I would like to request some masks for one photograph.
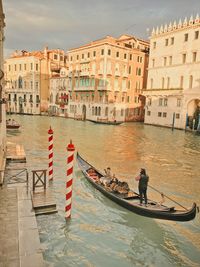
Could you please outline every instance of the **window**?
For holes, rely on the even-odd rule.
[[[18,88],[22,88],[23,80],[22,82],[22,78],[23,77],[19,76],[18,81]]]
[[[138,76],[142,75],[141,74],[141,68],[138,68]]]
[[[182,75],[180,78],[180,88],[183,88],[184,77]]]
[[[140,57],[138,55],[137,60],[138,63],[140,61]]]
[[[165,80],[163,76],[162,81],[162,89],[164,89],[164,84]]]
[[[170,79],[171,78],[167,77],[167,89],[171,88],[170,87]]]
[[[111,51],[112,50],[108,49],[108,55],[111,55]]]
[[[165,117],[167,117],[167,113],[165,112],[163,112],[163,117],[167,118]]]
[[[197,58],[197,52],[193,52],[193,62],[196,62]]]
[[[17,65],[15,63],[14,68],[15,72],[17,69]]]
[[[8,70],[11,71],[11,65],[8,65]]]
[[[124,57],[125,60],[127,58],[127,54],[125,52]]]
[[[156,66],[155,65],[155,59],[152,59],[152,67]]]
[[[131,81],[129,79],[128,84],[128,89],[130,89],[131,85]]]
[[[195,34],[194,39],[198,39],[199,37],[199,31],[195,31]]]
[[[188,40],[188,33],[184,34],[184,41],[187,42]]]
[[[78,61],[79,59],[79,55],[78,54],[76,58],[77,58]]]
[[[151,115],[151,111],[147,111],[147,116],[150,116]]]
[[[31,63],[30,66],[31,70],[33,70],[33,63]]]
[[[116,55],[117,59],[119,56],[119,52],[117,50]]]
[[[178,98],[177,101],[177,107],[181,107],[181,99]]]
[[[132,60],[132,54],[130,54],[130,60]]]
[[[131,66],[129,66],[129,74],[131,74]]]
[[[189,80],[189,88],[192,88],[193,86],[193,77],[194,76],[190,75]]]
[[[174,43],[174,37],[171,37],[171,45],[175,44]]]
[[[104,55],[104,49],[101,50],[101,55]]]
[[[153,49],[157,48],[156,47],[156,42],[153,42]]]
[[[168,46],[168,39],[165,39],[165,46]]]
[[[82,59],[84,59],[84,54],[82,54]]]
[[[172,56],[170,56],[169,59],[169,65],[172,65]]]
[[[164,106],[167,106],[168,102],[168,99],[166,98],[164,98]]]
[[[163,65],[166,66],[167,62],[167,57],[164,57],[164,61]]]
[[[160,112],[158,112],[158,117],[161,117],[162,115],[162,113]]]
[[[88,58],[90,57],[90,53],[88,51],[88,56],[87,54]]]
[[[147,105],[150,106],[152,105],[152,100],[153,99],[149,98],[148,99]]]
[[[176,113],[176,119],[179,119],[180,118],[180,114],[178,113]]]
[[[38,64],[36,64],[36,71],[38,71]]]
[[[24,64],[24,70],[26,70],[26,64]]]
[[[21,72],[22,68],[22,65],[20,63],[19,65],[19,69]]]
[[[186,63],[186,54],[183,54],[182,57],[182,62],[183,64]]]
[[[93,57],[96,57],[96,51],[93,51]]]
[[[159,106],[162,106],[163,102],[163,98],[159,98]]]

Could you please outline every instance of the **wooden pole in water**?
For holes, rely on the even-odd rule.
[[[49,145],[48,149],[49,151],[49,167],[48,171],[49,175],[49,181],[52,181],[53,179],[53,130],[51,129],[51,125],[49,131],[48,129],[49,139],[48,137]]]
[[[66,190],[66,205],[65,210],[66,214],[65,218],[66,220],[71,218],[71,211],[72,197],[72,193],[73,175],[73,169],[74,153],[75,149],[74,145],[73,145],[71,140],[70,139],[70,144],[68,144],[67,149],[68,153],[67,162],[67,173]]]

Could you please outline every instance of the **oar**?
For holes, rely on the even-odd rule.
[[[147,186],[149,187],[157,192],[161,194],[167,198],[181,207],[188,211],[188,209],[187,208],[183,206],[179,203],[167,196],[158,190],[153,187],[149,185]]]

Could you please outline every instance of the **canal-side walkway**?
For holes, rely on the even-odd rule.
[[[26,181],[16,174],[16,175],[10,174],[11,171],[14,171],[18,168],[24,168],[24,163],[17,162],[19,163],[12,163],[6,166],[4,176],[4,182],[0,188],[0,267],[36,267],[41,267],[45,266],[43,258],[35,214],[34,209],[33,211],[30,189]],[[22,155],[21,150],[13,150],[17,153],[10,153],[9,157],[19,160],[18,156]],[[8,151],[13,151],[10,147]]]

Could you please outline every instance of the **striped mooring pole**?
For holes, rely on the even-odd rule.
[[[48,170],[49,176],[49,181],[52,181],[53,179],[53,129],[52,131],[51,126],[49,130],[48,129],[49,139],[48,137],[49,145],[48,149],[49,151],[49,166]]]
[[[66,213],[65,218],[66,220],[71,218],[71,214],[72,198],[72,193],[73,175],[73,171],[74,153],[75,149],[74,144],[73,146],[71,139],[70,142],[67,147],[68,156],[67,159],[67,172],[66,189],[66,204],[65,211]]]

